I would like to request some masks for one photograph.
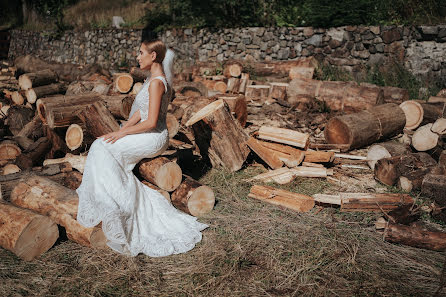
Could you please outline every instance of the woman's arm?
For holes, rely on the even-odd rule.
[[[137,111],[133,113],[132,117],[131,117],[124,123],[120,129],[124,129],[134,125],[138,123],[139,122],[141,118],[140,116],[140,112],[138,109]]]
[[[113,143],[117,140],[129,134],[136,134],[149,131],[156,128],[160,110],[162,96],[165,90],[164,85],[160,80],[156,79],[150,83],[149,88],[149,107],[148,116],[147,120],[141,122],[133,125],[126,125],[116,132],[114,132],[101,136],[105,141]],[[132,123],[134,117],[132,115]],[[139,110],[138,113],[139,116]]]

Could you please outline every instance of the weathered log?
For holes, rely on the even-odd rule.
[[[244,96],[243,95],[239,95],[237,96],[218,96],[218,99],[223,99],[228,105],[231,112],[234,116],[239,122],[242,127],[246,126],[247,116],[248,118],[247,104]]]
[[[201,82],[186,82],[182,81],[174,84],[174,89],[176,94],[180,94],[187,97],[200,97],[202,96],[207,97],[208,95],[208,90],[206,86]]]
[[[239,92],[240,85],[241,81],[239,78],[231,77],[232,78],[228,78],[227,87],[227,88],[226,92],[232,94],[238,94]]]
[[[15,162],[22,170],[30,168],[36,166],[41,165],[45,158],[46,154],[51,150],[52,144],[49,139],[45,137],[41,137],[21,154],[17,157]]]
[[[87,106],[86,106],[76,113],[77,115],[82,121],[84,123],[87,130],[92,136],[97,137],[119,130],[119,125],[111,113],[110,113],[102,102],[96,102],[92,104]]]
[[[260,100],[268,98],[270,92],[270,88],[272,88],[268,85],[247,85],[246,88],[245,95],[246,99],[255,100]]]
[[[224,67],[223,74],[224,75],[228,78],[234,77],[235,78],[241,77],[240,76],[242,72],[243,68],[243,67],[241,63],[234,61],[230,61],[226,63]]]
[[[248,196],[249,197],[260,200],[271,204],[278,205],[300,212],[306,212],[310,210],[314,207],[315,203],[314,199],[312,197],[305,195],[291,192],[267,186],[253,185]]]
[[[309,134],[303,133],[296,131],[288,129],[274,127],[266,126],[261,126],[258,132],[258,136],[259,138],[276,142],[290,145],[305,149],[307,149],[309,144]]]
[[[169,192],[158,187],[145,180],[143,180],[142,183],[148,187],[159,192],[162,195],[170,202],[171,202],[171,198]]]
[[[69,96],[86,94],[94,92],[98,94],[103,94],[103,95],[107,94],[110,90],[111,85],[103,82],[104,81],[75,81],[68,85],[66,91],[65,95]]]
[[[391,186],[396,184],[401,176],[405,177],[412,182],[412,189],[420,189],[424,176],[428,173],[435,167],[437,163],[431,156],[426,153],[414,153],[406,155],[380,159],[376,162],[374,171],[375,177],[377,180],[386,185]]]
[[[17,207],[5,202],[0,202],[0,246],[12,252],[20,258],[26,261],[30,261],[44,253],[53,246],[59,236],[58,226],[50,218],[40,215],[28,210]]]
[[[99,97],[113,116],[118,119],[122,119],[126,120],[128,119],[135,96],[133,95],[110,95],[112,96],[101,95]]]
[[[246,144],[247,136],[238,121],[235,120],[230,113],[227,103],[222,100],[218,100],[201,109],[191,118],[187,121],[186,126],[192,126],[194,133],[195,141],[199,148],[202,156],[208,156],[214,166],[221,165],[232,171],[236,171],[241,168],[249,153],[249,149]]]
[[[79,224],[76,219],[77,215],[78,201],[78,197],[74,190],[69,189],[47,178],[39,176],[31,176],[18,183],[11,193],[11,202],[15,205],[32,210],[40,214],[48,216],[57,223],[65,227],[68,238],[82,245],[92,247],[100,248],[105,247],[106,239],[101,229],[96,227],[92,228],[86,228]]]
[[[368,163],[371,169],[374,170],[375,165],[377,161],[383,158],[393,157],[398,156],[405,155],[411,153],[410,146],[405,144],[392,141],[382,143],[374,144],[368,149],[367,157]]]
[[[21,150],[18,145],[14,142],[10,140],[5,140],[0,143],[0,160],[14,160],[18,156],[21,154]]]
[[[287,95],[290,99],[292,97],[307,96],[323,101],[326,106],[332,110],[337,111],[356,112],[370,108],[384,103],[383,95],[383,91],[380,89],[364,86],[359,86],[353,82],[325,81],[320,81],[308,79],[293,79],[289,84],[287,91]]]
[[[151,76],[150,71],[143,70],[138,67],[131,67],[130,72],[130,74],[135,82],[143,82],[149,77]]]
[[[215,203],[215,196],[213,190],[209,187],[198,182],[190,177],[185,176],[184,180],[178,187],[171,195],[171,200],[173,205],[184,212],[190,214],[194,216],[201,216],[212,211]]]
[[[279,160],[280,160],[285,163],[286,166],[291,167],[295,167],[302,163],[302,160],[303,162],[305,156],[305,152],[287,145],[282,145],[282,144],[263,141],[261,145],[270,149],[278,156]]]
[[[404,111],[406,118],[406,124],[405,128],[411,130],[415,129],[419,126],[425,124],[435,122],[439,118],[445,117],[445,109],[446,103],[442,102],[434,103],[427,103],[414,100],[410,100],[404,102],[400,104],[400,108]]]
[[[159,157],[152,160],[144,159],[139,163],[138,168],[139,172],[144,179],[164,190],[169,191],[169,192],[174,190],[180,185],[182,178],[182,171],[176,162],[173,162],[168,159],[164,157]]]
[[[289,183],[294,180],[297,176],[304,177],[326,177],[333,174],[333,170],[324,168],[316,167],[309,167],[299,166],[294,168],[288,168],[284,167],[266,172],[253,177],[247,180],[249,181],[256,180],[260,180],[264,182],[275,182],[279,184],[285,184]]]
[[[131,89],[133,85],[133,78],[130,74],[126,73],[115,73],[113,76],[114,85],[114,89],[119,92],[125,94],[123,93],[128,93]]]
[[[31,121],[34,115],[34,111],[32,109],[22,106],[12,106],[8,111],[8,116],[5,122],[5,125],[8,125],[10,130],[13,135],[17,135],[24,126]]]
[[[11,93],[11,101],[16,105],[23,105],[25,101],[24,97],[25,93],[25,91],[14,91],[12,92]]]
[[[444,251],[446,248],[446,233],[442,232],[428,231],[424,230],[419,227],[415,226],[407,226],[399,224],[388,223],[384,232],[384,239],[390,242],[402,244],[419,248],[434,250],[439,251]]]
[[[37,87],[50,84],[56,82],[58,78],[56,73],[48,69],[45,69],[40,71],[32,73],[27,73],[20,76],[18,82],[19,80],[19,85],[22,90],[26,90]]]
[[[5,175],[17,173],[21,171],[21,170],[17,165],[13,164],[6,164],[2,169],[2,175]]]
[[[28,89],[25,94],[28,102],[34,104],[38,98],[44,97],[49,95],[65,93],[67,89],[66,85],[62,83],[55,83],[53,84],[45,85]]]
[[[225,93],[227,89],[227,85],[224,81],[218,80],[209,80],[207,79],[202,81],[203,85],[205,85],[208,90],[214,91],[218,91],[218,92],[223,94]]]
[[[446,97],[443,97],[431,96],[428,100],[427,102],[430,103],[437,103],[439,102],[446,103]]]
[[[387,211],[395,209],[403,205],[412,205],[414,202],[413,198],[407,194],[400,194],[378,193],[341,193],[341,211],[360,211],[364,212],[373,211]]]
[[[181,123],[184,127],[186,124],[196,113],[209,104],[213,102],[213,99],[206,97],[195,97],[193,101],[189,100],[180,105],[180,106],[184,106],[184,113],[181,120]],[[176,101],[177,99],[173,100]],[[177,103],[179,102],[174,102]]]
[[[19,137],[23,137],[27,138],[34,139],[38,138],[43,135],[42,123],[40,118],[37,113],[37,115],[35,115],[33,119],[24,126],[16,136]]]
[[[373,143],[379,140],[389,138],[402,132],[406,121],[404,113],[396,104],[388,103],[389,104],[380,105],[358,113],[341,116],[331,118],[327,124],[324,131],[326,143],[343,144],[349,145],[349,149],[359,148]]]
[[[286,100],[287,98],[287,88],[289,84],[287,83],[282,83],[278,82],[276,83],[274,82],[270,84],[271,86],[269,97],[275,99]]]
[[[315,58],[311,56],[312,57],[307,57],[301,58],[294,60],[280,61],[276,61],[268,62],[264,61],[255,63],[251,62],[247,62],[246,68],[251,69],[251,72],[257,76],[272,77],[270,76],[277,77],[288,77],[290,72],[291,68],[296,67],[311,67],[318,68],[318,62]]]
[[[241,76],[240,80],[240,84],[239,88],[238,93],[243,94],[245,94],[247,85],[248,85],[249,79],[250,77],[248,73],[242,73]]]
[[[315,71],[315,68],[313,67],[306,67],[300,66],[302,67],[292,67],[289,72],[289,77],[291,80],[297,78],[312,79]]]
[[[279,159],[279,155],[274,153],[274,151],[262,145],[263,142],[260,141],[255,139],[254,137],[250,137],[247,142],[247,144],[267,165],[273,169],[281,168],[283,166],[283,162]]]
[[[43,163],[44,166],[55,164],[68,163],[74,168],[78,170],[79,172],[83,173],[85,164],[86,162],[87,156],[77,155],[75,155],[68,153],[63,158],[51,159],[46,159]]]
[[[442,175],[426,174],[423,180],[421,185],[422,195],[426,196],[434,199],[434,200],[439,206],[444,207],[446,206],[446,175]]]
[[[166,121],[169,137],[169,138],[173,138],[178,132],[180,127],[180,125],[178,121],[175,116],[170,113],[167,113],[166,117]]]
[[[384,86],[378,86],[373,84],[367,83],[362,83],[359,85],[363,86],[374,87],[375,88],[382,89],[383,91],[384,102],[387,103],[391,103],[400,104],[405,101],[409,100],[409,94],[408,90],[396,87]]]

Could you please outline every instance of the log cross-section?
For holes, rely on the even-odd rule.
[[[213,190],[209,187],[201,184],[195,180],[189,177],[185,177],[184,181],[180,185],[172,194],[171,197],[172,204],[179,209],[185,212],[194,216],[200,216],[205,214],[209,212],[213,209],[215,202],[215,196]]]

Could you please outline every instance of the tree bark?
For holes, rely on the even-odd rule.
[[[59,236],[58,226],[50,218],[35,213],[31,211],[14,206],[5,202],[0,202],[0,233],[0,246],[12,252],[20,258],[26,261],[30,261],[44,253],[53,246]]]
[[[373,143],[379,140],[389,138],[402,132],[406,121],[404,113],[396,104],[388,103],[358,113],[347,115],[334,117],[330,119],[326,126],[324,131],[326,143],[343,144],[349,145],[349,149],[359,148]]]
[[[422,182],[421,188],[423,196],[429,197],[434,199],[434,200],[439,206],[444,207],[446,206],[446,175],[442,175],[426,174]]]
[[[427,231],[415,226],[405,226],[405,225],[389,223],[386,228],[384,232],[384,239],[390,242],[402,244],[419,248],[428,249],[438,251],[444,251],[446,248],[446,233],[440,232]]]
[[[411,153],[411,149],[410,149],[409,145],[404,144],[393,141],[388,141],[388,142],[373,144],[368,150],[367,157],[368,163],[371,169],[374,170],[375,165],[377,161],[383,158],[393,157],[398,156],[405,155]]]
[[[40,71],[32,73],[27,73],[20,76],[18,82],[19,80],[19,85],[22,90],[26,90],[37,87],[50,84],[56,82],[58,78],[56,73],[49,69],[45,69]]]
[[[182,171],[176,162],[173,162],[168,159],[164,157],[160,157],[153,159],[149,160],[145,159],[140,162],[138,168],[139,172],[144,179],[164,190],[169,191],[169,192],[174,190],[180,185],[182,178]]]
[[[184,212],[190,214],[194,216],[201,216],[212,211],[215,203],[215,198],[213,190],[209,187],[201,184],[195,180],[187,176],[179,186],[172,194],[171,199],[173,205]]]
[[[270,92],[270,88],[272,88],[268,85],[250,85],[246,87],[245,96],[247,99],[256,100],[260,100],[268,98]]]
[[[65,93],[67,89],[66,85],[62,83],[52,83],[54,84],[45,85],[38,87],[30,88],[25,92],[28,103],[34,104],[38,98],[40,98],[49,95]]]
[[[99,137],[105,134],[120,130],[119,129],[119,125],[111,113],[106,109],[105,105],[101,102],[96,102],[92,104],[81,109],[77,114],[84,124],[88,132],[94,137]]]
[[[0,160],[13,160],[17,158],[21,153],[21,150],[14,141],[6,140],[0,143]]]
[[[313,208],[315,204],[315,202],[313,198],[309,196],[301,194],[291,192],[267,186],[253,185],[248,196],[249,197],[263,201],[271,204],[278,205],[288,208],[295,211],[302,212],[307,212]]]

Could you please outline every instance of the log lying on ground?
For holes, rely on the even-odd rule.
[[[314,199],[312,197],[305,195],[291,192],[267,186],[253,185],[248,196],[248,197],[260,200],[271,204],[278,205],[300,212],[306,212],[310,210],[314,207],[315,203]]]
[[[258,136],[259,138],[276,142],[290,145],[305,149],[307,149],[309,142],[309,134],[303,133],[296,131],[288,129],[274,127],[268,126],[261,126],[258,132]]]
[[[83,173],[87,157],[87,156],[78,155],[74,155],[69,153],[62,158],[52,159],[46,159],[43,163],[44,166],[55,164],[68,163],[74,168],[78,170],[79,172]]]
[[[145,180],[143,180],[142,183],[148,187],[159,192],[162,195],[170,202],[171,202],[171,198],[169,192],[158,187]]]
[[[207,79],[202,81],[203,85],[209,90],[212,91],[216,91],[223,94],[224,93],[226,92],[227,88],[227,84],[222,80],[209,80]]]
[[[384,103],[383,91],[376,88],[364,86],[359,86],[355,83],[351,82],[327,81],[320,81],[308,79],[293,79],[289,84],[287,91],[287,96],[288,98],[305,96],[317,99],[324,102],[331,110],[338,111],[356,112],[370,108]]]
[[[31,211],[14,206],[5,202],[0,202],[0,246],[12,252],[25,261],[30,261],[39,256],[51,248],[59,237],[59,233],[57,225],[50,218],[35,213]]]
[[[243,67],[241,63],[234,61],[228,61],[225,65],[224,67],[223,74],[224,75],[228,78],[235,77],[233,78],[237,78],[240,77],[243,69]]]
[[[176,162],[171,161],[164,157],[159,157],[152,160],[145,159],[140,162],[138,168],[139,172],[143,178],[153,184],[162,189],[170,192],[176,189],[180,185],[182,178],[182,171]]]
[[[264,76],[271,77],[269,76],[278,77],[284,77],[282,78],[288,77],[290,72],[291,68],[296,67],[309,67],[318,68],[318,61],[313,57],[305,57],[294,60],[282,61],[265,62],[267,61],[257,62],[258,63],[247,62],[246,68],[250,68],[256,76]]]
[[[295,167],[301,164],[304,159],[305,155],[305,152],[286,145],[282,145],[282,144],[263,141],[260,143],[265,147],[271,150],[273,154],[277,155],[280,161],[281,160],[286,166],[291,167]]]
[[[273,151],[262,145],[262,142],[257,140],[253,137],[250,137],[248,141],[247,140],[247,145],[270,167],[273,169],[277,169],[282,167],[283,163],[279,158],[278,154],[274,154],[274,151]]]
[[[16,158],[16,163],[22,170],[30,168],[34,166],[42,165],[46,155],[50,150],[52,146],[51,141],[45,137],[41,137],[21,154]]]
[[[326,143],[343,144],[349,145],[349,149],[359,148],[373,143],[379,140],[389,138],[402,132],[406,121],[404,113],[396,104],[388,103],[358,113],[347,115],[334,117],[330,119],[326,126],[324,131]]]
[[[446,101],[446,97],[443,97],[431,96],[428,100],[427,102],[430,103],[437,103],[441,102],[445,103]]]
[[[133,85],[133,78],[130,74],[126,73],[115,73],[113,76],[114,86],[115,90],[119,92],[124,94],[129,92],[131,89]]]
[[[65,142],[68,148],[72,151],[77,149],[82,146],[84,147],[88,147],[93,143],[96,138],[91,135],[91,134],[87,132],[87,130],[84,125],[82,126],[81,126],[77,124],[73,124],[68,127],[68,128],[65,134]]]
[[[13,164],[6,164],[2,169],[2,175],[6,175],[20,172],[21,170],[17,165]]]
[[[9,140],[5,140],[0,143],[0,160],[13,160],[18,156],[21,154],[21,150],[18,145],[14,142]]]
[[[368,163],[371,169],[374,170],[375,165],[377,161],[381,159],[386,158],[404,155],[411,153],[410,146],[405,144],[392,141],[387,142],[374,144],[368,149],[367,157]]]
[[[33,104],[34,103],[35,103],[38,98],[41,98],[49,95],[66,93],[67,87],[66,85],[62,83],[55,83],[53,84],[45,85],[28,89],[25,94],[28,102]]]
[[[400,88],[395,87],[385,86],[383,87],[368,83],[362,83],[359,85],[364,86],[372,87],[376,88],[384,90],[383,91],[384,102],[387,103],[392,103],[399,104],[405,101],[409,100],[409,94],[408,90]]]
[[[214,166],[221,165],[232,171],[236,171],[241,168],[249,153],[249,149],[245,142],[248,138],[241,126],[239,122],[235,120],[230,113],[228,105],[222,100],[217,100],[198,111],[186,124],[186,126],[192,126],[194,133],[196,143],[200,150],[201,156],[208,156]]]
[[[78,197],[74,191],[58,184],[47,178],[38,176],[32,176],[25,179],[16,186],[11,193],[11,202],[16,205],[25,208],[30,209],[40,214],[48,216],[58,224],[65,227],[68,238],[84,246],[100,248],[105,247],[106,239],[101,229],[96,227],[92,228],[85,228],[76,221],[78,206]]]
[[[444,251],[446,248],[446,233],[442,232],[427,231],[420,228],[414,225],[412,226],[407,226],[399,224],[388,223],[386,228],[384,232],[384,239],[390,242],[402,244],[415,247],[438,251]]]
[[[400,104],[400,108],[404,111],[406,118],[406,124],[405,128],[411,130],[415,129],[419,126],[425,124],[435,122],[438,118],[442,118],[446,115],[446,111],[445,109],[446,103],[442,102],[436,103],[427,103],[414,100],[410,100],[404,102]]]
[[[11,98],[12,102],[16,105],[23,105],[25,102],[24,95],[25,97],[25,92],[23,91],[14,91],[12,92],[11,93]]]
[[[172,204],[177,208],[185,212],[194,216],[200,216],[210,212],[213,208],[215,203],[215,196],[213,190],[209,187],[201,184],[195,180],[187,176],[186,176],[184,180],[174,192],[172,193],[171,198]]]
[[[442,175],[426,174],[422,182],[421,188],[423,196],[429,197],[434,199],[434,200],[439,206],[444,207],[446,206],[446,175]]]
[[[118,123],[102,102],[95,102],[90,105],[83,107],[79,112],[78,110],[77,115],[85,125],[88,132],[94,137],[99,137],[106,134],[116,131],[120,128]]]
[[[431,156],[426,153],[414,153],[406,155],[380,159],[376,162],[374,172],[375,178],[382,183],[389,186],[395,185],[400,179],[401,176],[407,178],[406,182],[410,182],[412,189],[420,189],[424,176],[428,173],[435,167],[437,163]]]
[[[58,78],[56,73],[49,69],[45,69],[37,72],[24,74],[19,77],[19,85],[22,90],[26,90],[37,87],[50,84],[56,82]]]
[[[305,162],[318,163],[326,163],[333,162],[335,156],[334,152],[318,151],[314,151],[309,150],[305,151],[305,156],[304,160]]]

